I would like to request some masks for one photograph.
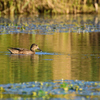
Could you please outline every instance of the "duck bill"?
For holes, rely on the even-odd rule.
[[[43,51],[39,48],[37,50]]]

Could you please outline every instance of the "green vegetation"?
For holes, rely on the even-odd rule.
[[[94,12],[93,3],[92,5],[92,0],[0,0],[0,14],[8,14],[12,15],[17,14],[37,14],[42,13],[49,14],[47,13],[54,14],[65,14],[74,13],[72,14],[81,13],[90,13]]]
[[[96,97],[98,100],[100,97],[99,98],[100,92],[100,82],[93,81],[87,82],[89,81],[79,81],[75,80],[77,81],[69,80],[64,80],[64,82],[60,81],[56,82],[57,81],[49,82],[26,82],[22,83],[6,84],[0,85],[0,99],[7,98],[5,99],[10,98],[15,98],[13,97],[17,98],[13,100],[17,100],[20,95],[20,97],[25,99],[26,98],[30,98],[30,97],[35,99],[39,98],[43,98],[43,100],[49,100],[51,98],[59,98],[63,99],[64,98],[70,100],[73,98],[73,99],[78,97],[77,96],[81,98],[85,97],[86,98],[92,98],[94,99],[96,94]],[[46,85],[49,84],[49,86]],[[64,86],[64,87],[61,86],[65,85]],[[34,88],[33,86],[34,84]],[[97,97],[98,95],[98,98]]]

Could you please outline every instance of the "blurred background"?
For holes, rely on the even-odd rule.
[[[0,13],[3,14],[8,14],[12,15],[17,14],[38,14],[42,13],[49,14],[77,14],[90,13],[99,12],[98,8],[99,9],[100,0],[0,0]]]

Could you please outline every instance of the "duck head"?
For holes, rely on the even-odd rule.
[[[42,51],[38,46],[39,45],[33,44],[32,44],[30,48],[31,51],[39,50]]]

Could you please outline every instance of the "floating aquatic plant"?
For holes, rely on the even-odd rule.
[[[62,82],[63,81],[59,82],[34,82],[20,83],[0,85],[0,90],[2,93],[3,94],[14,94],[27,95],[31,95],[37,97],[42,97],[48,95],[50,96],[52,93],[52,95],[59,94],[66,94],[74,92],[75,93],[81,95],[79,94],[84,95],[100,95],[100,82],[92,82],[86,81],[88,82],[82,81],[77,81],[69,80],[65,80]]]

